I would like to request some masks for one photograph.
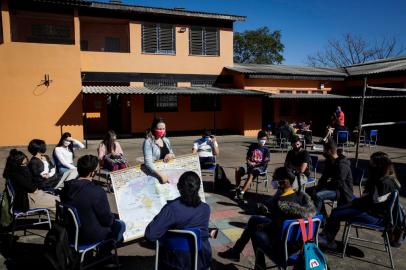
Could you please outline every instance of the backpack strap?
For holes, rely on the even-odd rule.
[[[313,221],[311,217],[306,218],[308,219],[308,226],[309,228],[307,238],[308,241],[313,240]]]
[[[303,243],[306,243],[308,240],[306,229],[306,228],[305,224],[304,219],[298,219],[299,224],[300,226],[301,232]]]

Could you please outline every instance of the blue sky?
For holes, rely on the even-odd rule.
[[[400,43],[406,46],[406,0],[249,0],[128,0],[123,0],[124,3],[129,4],[171,8],[176,7],[183,7],[190,10],[195,10],[248,16],[247,21],[235,23],[235,31],[241,31],[253,29],[263,26],[267,26],[272,30],[282,30],[282,40],[285,46],[285,50],[283,54],[285,59],[284,64],[303,65],[308,54],[312,54],[324,47],[328,39],[338,38],[343,34],[348,32],[359,35],[369,40],[375,40],[385,36],[396,37]]]

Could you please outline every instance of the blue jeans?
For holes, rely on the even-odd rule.
[[[325,213],[324,206],[324,201],[327,200],[336,200],[337,198],[337,192],[332,190],[323,190],[318,192],[317,192],[315,196],[314,203],[317,211],[318,211],[319,214],[322,210],[323,209]]]
[[[334,208],[330,216],[327,220],[327,223],[325,227],[325,232],[328,240],[333,240],[337,234],[340,228],[340,222],[345,221],[360,222],[372,225],[376,225],[379,226],[383,224],[383,219],[371,215],[366,212],[356,208],[352,206],[343,206],[345,207]]]
[[[253,234],[252,239],[252,243],[255,254],[256,252],[256,257],[255,264],[263,268],[264,270],[266,265],[265,262],[265,257],[263,253],[261,252],[259,253],[257,252],[258,248],[259,248],[268,254],[271,252],[272,247],[272,243],[268,233],[264,231],[257,231]]]
[[[260,224],[267,224],[271,222],[271,219],[268,218],[263,216],[252,216],[249,220],[247,225],[244,230],[242,234],[235,244],[233,248],[233,250],[237,253],[241,253],[250,240],[254,235],[257,231],[257,226]]]

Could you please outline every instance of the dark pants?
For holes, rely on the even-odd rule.
[[[267,253],[271,251],[272,247],[272,242],[270,238],[268,233],[263,231],[256,231],[252,237],[252,243],[254,251],[256,254],[256,258],[255,263],[263,269],[265,269],[266,266],[265,261],[265,257],[263,253],[261,252],[257,252],[258,248]]]
[[[330,216],[327,220],[327,223],[324,230],[329,241],[333,240],[337,234],[340,228],[340,222],[345,221],[360,222],[378,226],[383,224],[383,219],[373,216],[362,210],[355,208],[352,206],[345,206],[343,207],[335,208],[332,212]]]
[[[314,203],[318,213],[320,213],[325,214],[326,212],[324,205],[324,201],[326,200],[330,200],[333,201],[337,199],[337,192],[333,190],[322,190],[318,192],[317,192],[314,197]]]
[[[241,253],[250,240],[254,235],[257,231],[257,226],[260,224],[267,224],[271,222],[271,219],[268,218],[263,216],[252,216],[249,220],[247,225],[244,230],[242,234],[235,244],[233,248],[233,250],[237,253]]]

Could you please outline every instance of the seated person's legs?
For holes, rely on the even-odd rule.
[[[215,164],[215,158],[213,157],[199,157],[199,161],[200,163],[201,169],[208,169],[212,168]]]
[[[319,214],[324,205],[324,201],[327,200],[336,200],[337,196],[337,195],[336,191],[330,190],[323,190],[321,191],[320,191],[315,194],[314,203],[317,211],[318,211]]]
[[[261,224],[267,224],[271,222],[271,219],[261,216],[252,216],[249,220],[247,225],[244,230],[242,234],[233,247],[223,252],[219,252],[219,256],[224,258],[236,260],[239,260],[240,256],[240,254],[244,249],[247,244],[257,230],[258,225]]]
[[[252,243],[256,258],[255,263],[255,264],[259,266],[263,269],[266,267],[264,254],[262,252],[258,252],[258,248],[265,252],[270,252],[272,248],[272,244],[270,239],[268,233],[264,231],[255,231],[252,237]]]
[[[122,242],[123,240],[123,233],[124,233],[126,228],[125,223],[121,220],[116,218],[111,228],[112,232],[111,237],[112,238],[117,242]]]

